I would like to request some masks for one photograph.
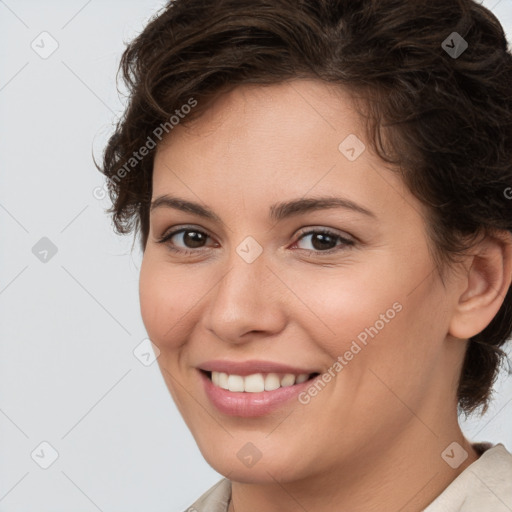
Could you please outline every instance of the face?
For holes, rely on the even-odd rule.
[[[450,282],[442,284],[431,259],[422,206],[398,177],[372,153],[348,94],[311,79],[265,87],[243,86],[217,100],[206,113],[187,125],[177,125],[159,147],[155,156],[150,231],[140,273],[140,300],[143,320],[149,336],[160,351],[158,362],[167,386],[206,460],[219,472],[237,480],[254,482],[289,481],[325,474],[350,462],[350,467],[407,435],[429,442],[426,422],[434,431],[456,407],[454,384],[464,348],[446,341],[454,295],[450,293]],[[314,204],[319,197],[334,201]],[[194,203],[198,208],[185,208],[186,202]]]

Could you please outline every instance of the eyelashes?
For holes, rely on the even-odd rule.
[[[310,229],[299,233],[296,241],[292,247],[308,237],[317,237],[312,239],[317,242],[330,244],[332,242],[342,242],[339,244],[325,250],[319,249],[303,249],[301,248],[295,249],[313,255],[330,255],[336,252],[342,251],[355,245],[354,240],[345,237],[334,231],[324,228]],[[175,253],[185,255],[199,254],[205,250],[210,250],[213,248],[203,247],[190,248],[184,247],[179,247],[171,240],[176,236],[182,234],[182,244],[186,239],[185,234],[194,234],[195,236],[189,238],[189,242],[196,243],[203,241],[207,241],[210,237],[208,234],[201,230],[191,227],[184,227],[164,234],[163,236],[157,239],[157,243],[166,245],[167,248]]]
[[[197,229],[193,228],[181,228],[181,229],[169,232],[158,239],[158,243],[164,244],[173,251],[178,253],[189,254],[197,252],[203,247],[197,249],[181,248],[176,247],[174,244],[169,243],[172,238],[177,235],[183,233],[195,233],[200,235],[200,238],[206,239],[211,237],[205,233]]]
[[[338,252],[356,244],[354,241],[326,228],[320,229],[311,229],[301,232],[298,239],[294,244],[295,245],[302,240],[309,236],[318,236],[320,237],[314,240],[324,242],[328,239],[335,242],[340,241],[340,244],[326,250],[298,249],[304,251],[310,254],[331,254]]]

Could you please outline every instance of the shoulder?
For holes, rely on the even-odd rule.
[[[227,512],[228,505],[231,494],[231,481],[225,478],[223,478],[203,494],[190,506],[183,512]]]
[[[512,455],[503,444],[475,443],[474,448],[481,453],[480,457],[463,471],[423,512],[448,512],[452,511],[475,512],[510,512],[512,508]]]

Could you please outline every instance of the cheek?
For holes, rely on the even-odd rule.
[[[142,320],[149,336],[161,349],[165,347],[172,348],[179,343],[180,338],[179,334],[187,320],[187,312],[191,311],[201,296],[200,288],[194,287],[194,281],[192,277],[182,270],[174,273],[169,271],[169,266],[149,254],[145,254],[141,267],[139,282],[139,296]]]
[[[302,325],[313,335],[315,340],[321,340],[322,348],[335,359],[351,347],[352,341],[358,341],[361,346],[378,331],[378,337],[385,337],[386,332],[401,314],[403,296],[398,279],[390,284],[372,268],[364,268],[363,264],[359,267],[355,266],[336,269],[328,269],[323,273],[317,269],[309,274],[303,272],[299,279],[295,276],[289,276],[288,280],[294,283],[294,292],[307,307],[302,315],[297,315],[299,309],[303,309],[304,305],[300,302],[295,301],[296,307],[295,318],[301,318]],[[386,276],[386,271],[380,272]]]
[[[405,368],[405,375],[415,369],[417,375],[427,370],[426,366],[437,358],[444,335],[447,317],[442,292],[434,275],[426,279],[431,271],[431,265],[426,255],[423,259],[417,258],[413,261],[395,258],[381,259],[378,263],[355,265],[351,268],[327,269],[323,275],[316,270],[309,279],[307,273],[303,273],[300,279],[288,277],[294,283],[294,291],[309,307],[301,317],[302,324],[334,362],[340,356],[345,356],[349,366],[363,370],[367,368],[379,368],[393,379],[399,368]]]

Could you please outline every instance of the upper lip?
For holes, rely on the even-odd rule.
[[[258,360],[237,361],[219,360],[210,360],[198,365],[199,370],[221,372],[236,375],[244,376],[259,373],[277,373],[292,374],[296,375],[318,373],[314,370],[303,368],[299,368],[288,365],[270,361]]]

